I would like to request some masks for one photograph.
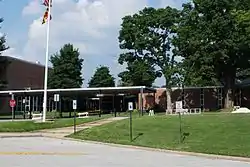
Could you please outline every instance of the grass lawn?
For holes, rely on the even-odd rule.
[[[189,115],[182,116],[182,134],[185,134],[186,138],[180,143],[180,135],[179,120],[178,116],[159,116],[151,117],[147,116],[141,117],[137,117],[133,119],[133,136],[134,140],[130,143],[129,130],[129,119],[124,120],[89,129],[70,135],[70,137],[81,139],[116,143],[130,145],[134,145],[158,148],[195,152],[216,154],[237,156],[250,157],[250,114],[244,114],[214,113],[213,114]]]
[[[0,122],[0,132],[26,132],[44,129],[48,129],[66,127],[75,125],[74,124],[74,119],[72,118],[65,118],[61,119],[56,119],[56,120],[52,122],[40,123],[36,123],[32,121],[18,121]],[[101,117],[95,116],[87,118],[76,119],[76,124],[81,124],[106,118],[110,117],[110,115],[104,115]]]

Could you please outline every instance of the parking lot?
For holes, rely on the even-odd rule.
[[[1,166],[8,167],[25,167],[29,166],[42,167],[81,167],[85,166],[90,167],[129,167],[133,166],[154,167],[167,167],[165,166],[178,167],[180,166],[185,167],[219,167],[223,166],[232,167],[246,167],[250,166],[250,163],[215,159],[211,159],[168,153],[127,148],[116,147],[112,146],[65,140],[40,137],[18,137],[14,138],[0,138],[0,158]]]

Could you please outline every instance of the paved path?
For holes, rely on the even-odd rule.
[[[74,131],[74,127],[67,127],[65,128],[50,129],[38,131],[44,135],[42,136],[47,136],[54,137],[52,136],[59,137],[63,137],[72,134]],[[111,118],[110,118],[99,120],[92,122],[87,123],[79,125],[76,126],[76,131],[79,131],[93,127],[102,125],[116,121],[120,120],[127,119],[127,117],[113,117]]]
[[[48,129],[32,132],[26,133],[0,133],[0,138],[13,137],[34,137],[43,136],[52,137],[61,138],[68,135],[72,134],[74,131],[74,127],[72,126],[73,127],[68,127],[52,129]],[[96,126],[98,126],[116,121],[120,120],[127,119],[127,117],[111,117],[113,118],[108,118],[95,121],[78,125],[76,127],[76,131],[79,131]]]
[[[231,167],[249,167],[250,163],[215,159],[211,159],[177,154],[142,150],[130,148],[125,148],[96,144],[65,140],[42,137],[32,137],[28,138],[0,138],[0,158],[1,166],[8,167],[25,167],[29,166],[42,167],[46,167],[50,166],[57,167],[81,167],[85,166],[90,167],[134,167],[138,166],[149,167],[224,167],[222,166]]]

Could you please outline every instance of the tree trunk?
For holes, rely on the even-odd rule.
[[[167,110],[166,108],[166,114],[171,113],[172,113],[172,107],[171,92],[172,92],[171,88],[166,87],[166,106]]]
[[[231,77],[227,77],[225,81],[224,94],[224,107],[225,109],[229,109],[234,107],[234,91],[235,79]]]

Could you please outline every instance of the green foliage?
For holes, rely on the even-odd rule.
[[[83,82],[83,80],[81,76],[81,74],[83,59],[80,58],[80,54],[77,48],[76,50],[72,44],[66,44],[60,49],[59,53],[57,53],[52,56],[51,55],[51,60],[50,60],[53,65],[53,70],[52,68],[49,72],[48,87],[51,88],[74,88],[81,87]]]
[[[158,73],[161,73],[166,79],[167,87],[174,85],[178,82],[178,75],[176,75],[178,72],[178,64],[175,55],[171,55],[171,41],[176,28],[176,23],[179,13],[176,9],[168,7],[164,9],[156,9],[149,7],[150,8],[145,8],[138,13],[131,16],[125,16],[121,25],[121,29],[119,35],[120,48],[126,52],[121,54],[119,60],[120,65],[121,64],[127,61],[128,65],[128,69],[135,61],[146,61],[150,66],[159,68],[159,71],[153,72],[156,76],[148,75],[152,77],[152,79],[147,79],[150,80],[159,76]],[[155,69],[151,68],[151,73]]]
[[[191,62],[187,59],[183,61],[181,66],[182,68],[182,82],[184,85],[185,86],[195,86],[199,87],[206,86],[218,86],[222,84],[218,81],[217,75],[212,71],[212,69],[208,66],[201,68],[203,69],[197,70],[191,66],[193,66],[193,62]]]
[[[127,63],[128,65],[126,69],[127,70],[122,72],[117,76],[121,78],[121,82],[122,82],[121,86],[144,86],[151,87],[157,76],[161,75],[161,74],[157,72],[152,64],[146,60],[140,59],[139,58],[133,62],[129,62]]]
[[[115,85],[115,80],[114,82],[115,78],[110,74],[110,72],[109,68],[105,66],[102,66],[97,68],[94,74],[90,80],[88,84],[89,84],[89,87],[114,87]]]
[[[7,46],[6,45],[6,36],[4,35],[0,37],[0,55],[2,55],[2,52],[10,48]],[[3,18],[0,18],[0,24],[4,21]]]
[[[4,76],[5,70],[9,64],[10,63],[5,57],[1,57],[0,60],[0,65],[1,63],[0,70],[0,75],[3,76]],[[6,50],[10,48],[6,45],[6,36],[4,35],[0,37],[0,56],[2,56],[2,53]],[[0,88],[5,88],[7,85],[8,84],[7,81],[3,80],[0,80]],[[0,25],[3,21],[3,18],[0,18]]]
[[[185,58],[184,60],[187,69],[193,66],[193,70],[202,78],[216,80],[220,81],[225,87],[226,92],[225,97],[233,96],[228,94],[234,87],[237,71],[241,71],[249,68],[249,54],[250,50],[249,41],[249,34],[245,33],[248,31],[249,25],[246,24],[247,22],[249,7],[246,11],[246,5],[242,6],[239,0],[193,0],[193,4],[189,3],[183,5],[179,26],[177,30],[177,37],[173,43],[176,47],[174,53]],[[230,105],[232,105],[232,98],[226,100],[231,100]],[[249,2],[245,1],[244,2],[249,4]]]

